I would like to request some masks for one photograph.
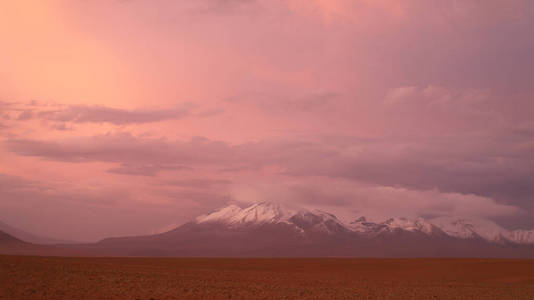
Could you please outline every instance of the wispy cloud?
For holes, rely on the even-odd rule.
[[[189,115],[188,109],[184,108],[160,110],[131,110],[119,109],[102,106],[78,106],[70,106],[64,109],[58,110],[44,111],[38,112],[38,117],[46,120],[63,122],[86,123],[109,123],[119,125],[138,123],[147,123],[181,119]]]

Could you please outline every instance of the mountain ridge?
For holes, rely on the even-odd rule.
[[[415,219],[410,219],[402,217],[391,217],[382,222],[368,221],[365,216],[361,216],[348,224],[343,223],[333,214],[319,210],[314,210],[293,207],[289,209],[282,204],[274,202],[260,202],[244,208],[234,205],[230,205],[198,217],[193,221],[199,224],[217,222],[232,226],[247,226],[281,222],[291,223],[292,218],[299,217],[317,218],[321,220],[328,219],[345,229],[361,234],[373,236],[385,232],[392,232],[396,230],[402,230],[412,232],[416,231],[427,234],[432,234],[438,232],[443,233],[451,237],[463,239],[480,238],[489,242],[509,242],[519,244],[534,244],[534,230],[521,229],[509,231],[489,220],[472,218],[460,218],[442,217],[430,219],[419,218]]]
[[[36,244],[44,245],[67,244],[74,244],[79,242],[51,238],[42,236],[28,232],[12,226],[0,221],[0,231],[2,231],[25,242]]]
[[[478,220],[470,221],[464,218],[409,219],[400,217],[389,218],[382,221],[371,221],[364,217],[354,218],[353,222],[343,222],[333,214],[320,210],[303,208],[270,202],[259,202],[243,208],[235,205],[230,205],[200,216],[167,232],[151,235],[107,238],[95,243],[60,245],[58,247],[71,249],[78,253],[96,253],[100,256],[169,257],[491,257],[514,258],[534,258],[534,245],[530,230],[508,231],[488,220]]]

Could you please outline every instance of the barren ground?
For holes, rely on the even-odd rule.
[[[291,259],[145,258],[79,258],[0,256],[0,299],[309,299],[534,299],[534,260],[470,259],[347,259],[341,258]]]

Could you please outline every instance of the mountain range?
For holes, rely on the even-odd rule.
[[[403,218],[389,218],[382,221],[371,221],[364,216],[356,218],[350,222],[343,222],[334,215],[325,211],[295,207],[271,202],[260,202],[244,208],[234,205],[230,205],[196,218],[170,231],[153,235],[108,238],[92,244],[64,244],[59,247],[86,253],[95,253],[116,256],[177,256],[274,257],[311,257],[315,256],[368,257],[534,257],[534,230],[507,230],[488,220],[460,218],[409,219]]]

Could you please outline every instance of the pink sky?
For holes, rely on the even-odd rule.
[[[534,227],[534,47],[534,2],[526,0],[404,0],[299,0],[67,1],[27,1],[4,1],[0,5],[0,168],[0,220],[21,229],[57,238],[91,241],[110,236],[154,233],[174,226],[215,208],[232,203],[242,204],[265,200],[287,202],[326,209],[348,219],[365,214],[395,216],[469,216],[491,218],[508,227]]]

